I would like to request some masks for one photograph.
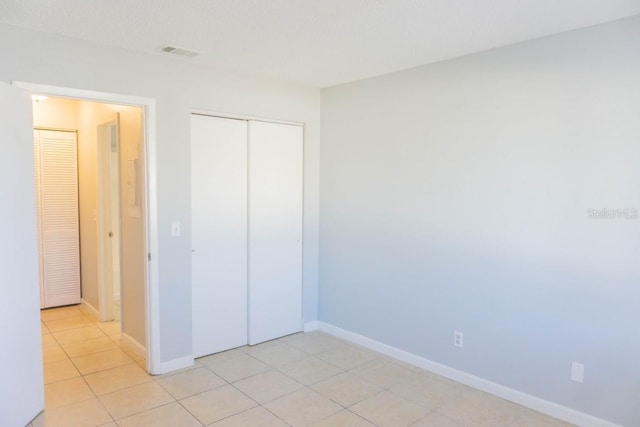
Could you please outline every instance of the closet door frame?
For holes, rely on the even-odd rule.
[[[189,114],[196,115],[215,117],[225,119],[230,119],[243,120],[248,122],[253,121],[263,122],[277,124],[282,124],[302,127],[304,131],[305,126],[305,122],[301,122],[286,120],[275,119],[257,116],[245,115],[229,113],[215,112],[199,109],[191,109]]]

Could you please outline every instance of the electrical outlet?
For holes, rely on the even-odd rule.
[[[454,330],[454,346],[461,348],[463,347],[463,332],[456,330]]]
[[[584,381],[584,365],[580,363],[576,362],[572,362],[571,367],[571,380],[579,383],[583,383]]]

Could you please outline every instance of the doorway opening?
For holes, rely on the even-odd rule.
[[[121,215],[120,219],[131,218],[143,236],[133,245],[121,241],[120,268],[124,271],[130,258],[136,261],[142,258],[142,274],[138,283],[137,301],[127,303],[125,276],[121,271],[121,298],[123,339],[129,347],[145,355],[147,371],[152,374],[159,374],[166,370],[160,362],[159,306],[158,308],[159,292],[158,282],[159,278],[157,256],[158,250],[157,217],[156,166],[155,158],[156,148],[155,118],[156,112],[155,100],[151,98],[92,91],[14,81],[13,85],[25,90],[33,95],[40,95],[78,101],[92,101],[110,106],[137,108],[141,118],[138,122],[140,139],[137,149],[128,152],[129,157],[119,163],[121,178],[127,172],[131,178],[120,182],[120,211],[129,216]],[[120,237],[135,235],[130,232],[130,225],[121,220],[120,229]],[[127,318],[127,307],[131,308],[142,321],[134,322]],[[130,257],[121,252],[125,246],[134,254]],[[126,120],[121,113],[118,122],[123,127]],[[99,123],[103,125],[114,120],[107,120]],[[97,310],[96,316],[101,315],[99,306]],[[96,206],[96,223],[98,215]]]
[[[135,361],[146,368],[146,335],[145,296],[146,254],[143,197],[143,108],[74,99],[36,97],[33,102],[34,141],[39,234],[41,298],[45,331],[51,334],[48,341],[56,344],[54,354],[67,356],[70,360],[45,363],[45,381],[66,380],[49,372],[60,372],[60,364],[66,364],[68,375],[86,373],[103,366],[87,366],[88,355],[104,352],[102,359],[114,359],[104,366]],[[53,309],[79,303],[78,310]],[[50,348],[45,348],[45,358],[53,353]],[[122,168],[121,164],[131,164],[130,168]],[[89,336],[82,346],[78,344]]]

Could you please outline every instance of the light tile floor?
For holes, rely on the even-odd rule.
[[[44,359],[46,410],[29,426],[160,426],[183,427],[209,425],[218,427],[249,426],[323,426],[327,427],[402,426],[511,426],[515,427],[536,426],[545,427],[570,425],[544,415],[318,332],[293,335],[252,347],[245,347],[197,359],[193,367],[162,376],[151,376],[145,373],[145,360],[121,345],[118,322],[96,323],[77,306],[46,310],[42,312],[42,335]]]

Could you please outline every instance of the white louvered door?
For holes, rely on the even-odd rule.
[[[42,308],[80,303],[80,274],[77,152],[76,132],[34,130],[35,151],[36,187],[38,210],[40,260],[41,302]]]

